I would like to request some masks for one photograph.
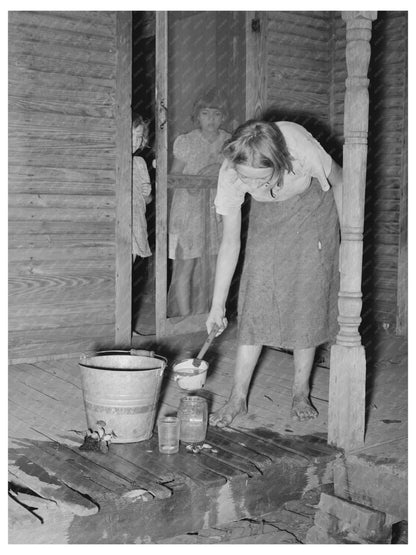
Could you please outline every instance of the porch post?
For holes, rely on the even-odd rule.
[[[156,11],[156,88],[155,97],[156,107],[155,111],[156,127],[156,151],[157,155],[156,180],[156,224],[155,271],[155,318],[156,336],[160,338],[166,335],[167,299],[167,263],[168,259],[167,242],[168,197],[167,188],[168,158],[167,118],[168,102],[168,11]]]
[[[116,21],[117,59],[115,113],[116,137],[115,184],[116,190],[116,212],[115,235],[116,248],[115,305],[115,345],[119,348],[127,348],[131,347],[132,325],[132,252],[131,236],[132,218],[132,168],[131,145],[131,111],[132,47],[132,16],[130,11],[118,11]]]
[[[368,115],[369,99],[367,74],[371,51],[370,44],[372,20],[376,19],[377,12],[367,11],[351,11],[341,13],[347,26],[346,33],[346,54],[347,72],[344,115],[343,183],[340,267],[341,277],[338,303],[339,313],[338,320],[340,327],[335,346],[331,347],[329,397],[328,430],[328,442],[346,450],[352,449],[363,445],[365,428],[365,402],[366,362],[365,353],[358,328],[361,322],[362,294],[361,289],[365,192],[367,153]]]

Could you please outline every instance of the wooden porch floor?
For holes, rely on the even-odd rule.
[[[388,512],[398,519],[407,519],[407,361],[404,345],[387,339],[369,364],[368,424],[365,447],[345,457],[326,445],[329,370],[319,365],[313,375],[312,398],[320,414],[315,421],[300,424],[289,418],[292,371],[291,354],[265,348],[251,386],[248,414],[236,419],[231,429],[223,431],[209,429],[207,441],[216,451],[193,456],[182,448],[178,455],[162,456],[157,452],[157,438],[131,445],[111,445],[109,455],[78,450],[83,438],[73,431],[86,429],[78,360],[72,359],[16,364],[9,369],[9,543],[152,543],[156,540],[268,512],[287,500],[299,498],[303,492],[337,477],[336,492]],[[209,400],[211,411],[217,409],[227,398],[231,385],[235,349],[234,330],[232,325],[213,345],[207,356],[210,368],[204,394]],[[153,349],[171,362],[187,353],[195,354],[206,336],[202,333],[155,343],[152,338],[135,338],[136,346]],[[182,392],[170,378],[167,370],[160,400],[160,415],[176,412]]]

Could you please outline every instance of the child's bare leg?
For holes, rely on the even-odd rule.
[[[315,353],[315,347],[312,348],[302,349],[294,349],[294,361],[295,371],[293,387],[293,397],[291,413],[292,418],[301,421],[314,418],[319,414],[310,402],[310,377],[313,365]]]
[[[187,259],[185,260],[175,260],[175,265],[176,267],[174,287],[176,292],[176,298],[179,316],[185,316],[191,314],[191,301],[192,281],[192,277],[195,265],[195,259]]]
[[[247,412],[247,396],[249,387],[253,372],[257,363],[262,347],[261,345],[239,345],[237,351],[237,355],[236,359],[233,386],[229,399],[224,406],[214,413],[210,415],[210,424],[220,427],[224,427],[229,425],[237,415]]]

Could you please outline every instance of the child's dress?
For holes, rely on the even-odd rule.
[[[211,188],[209,198],[209,218],[205,225],[205,237],[203,233],[202,218],[204,209],[204,191],[196,188],[194,190],[177,188],[173,194],[172,203],[169,218],[169,259],[189,259],[201,257],[204,250],[210,255],[217,255],[221,239],[221,223],[215,212],[214,201],[216,190]],[[224,143],[231,135],[220,128],[218,138],[212,143],[208,142],[198,128],[186,134],[180,135],[176,139],[173,146],[173,156],[185,163],[183,175],[197,175],[203,168],[212,164],[220,164],[223,160],[221,152]]]
[[[146,215],[146,198],[142,192],[142,183],[150,183],[150,179],[145,161],[141,156],[133,156],[133,217],[132,246],[133,256],[148,257],[152,254],[149,246],[148,239]]]

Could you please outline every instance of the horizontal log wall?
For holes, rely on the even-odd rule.
[[[9,358],[15,360],[74,353],[114,342],[115,316],[115,146],[116,14],[112,12],[9,12],[9,333]]]
[[[369,72],[370,84],[370,110],[363,285],[364,302],[363,315],[363,332],[375,326],[405,334],[407,329],[407,184],[406,180],[407,116],[407,12],[380,12],[373,26],[372,53]],[[314,134],[338,163],[342,164],[345,81],[347,75],[345,59],[346,29],[340,12],[267,12],[267,96],[266,107],[274,119],[289,119],[301,124]]]
[[[407,198],[406,163],[407,129],[407,12],[378,12],[377,20],[373,24],[369,75],[370,83],[369,90],[370,102],[364,250],[363,283],[364,302],[363,307],[363,332],[373,332],[376,325],[394,333],[398,321],[397,332],[403,334],[407,331],[406,309],[407,305],[407,216],[406,208]],[[345,23],[341,18],[340,12],[333,12],[333,34],[334,50],[332,77],[332,116],[331,123],[334,135],[339,141],[343,141],[343,118],[346,70],[345,61]]]
[[[329,105],[330,91],[329,87],[331,64],[329,42],[331,34],[331,19],[330,12],[277,12],[267,12],[267,98],[266,107],[275,115],[274,120],[282,119],[294,121],[304,126],[319,139],[328,150],[333,149],[329,142]]]
[[[407,183],[406,179],[407,113],[407,12],[380,12],[373,26],[372,53],[369,72],[370,84],[370,111],[363,284],[364,303],[362,333],[378,327],[405,334],[407,330]],[[345,60],[346,28],[340,12],[267,12],[267,96],[266,107],[274,119],[288,119],[300,123],[315,135],[338,163],[342,164],[345,82],[347,74]]]

